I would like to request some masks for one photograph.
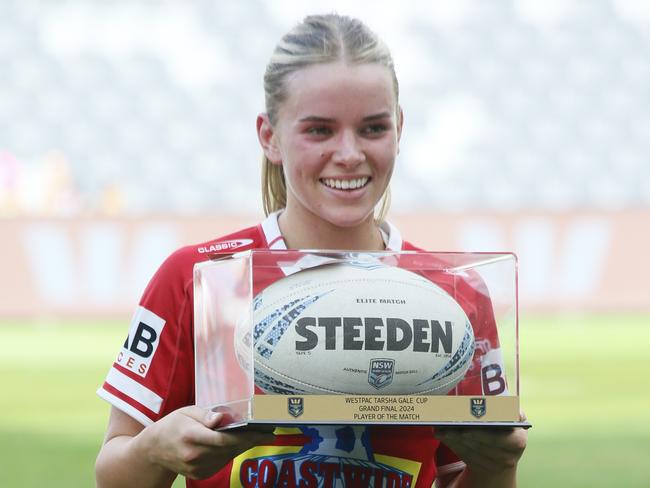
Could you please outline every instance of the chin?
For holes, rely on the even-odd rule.
[[[366,224],[374,219],[374,209],[369,212],[358,212],[354,211],[352,212],[343,210],[335,215],[328,215],[322,217],[327,221],[332,225],[341,228],[352,229]]]

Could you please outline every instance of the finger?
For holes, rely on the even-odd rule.
[[[435,433],[435,437],[441,440],[452,439],[467,439],[476,442],[491,444],[498,441],[499,437],[507,436],[511,429],[506,432],[496,430],[464,428],[448,428],[444,429],[437,429]]]
[[[271,444],[275,442],[275,436],[272,432],[268,432],[253,430],[246,430],[239,432],[226,432],[223,440],[227,446],[236,446],[242,444],[252,445],[263,444]]]
[[[473,470],[488,471],[492,470],[497,463],[493,453],[488,450],[478,448],[474,445],[462,439],[458,439],[453,442],[447,443],[445,444],[468,466]]]
[[[481,428],[465,428],[461,429],[455,428],[444,429],[436,430],[435,436],[441,440],[459,437],[468,440],[473,443],[482,444],[489,446],[508,444],[508,439],[516,432],[514,428],[495,429]]]
[[[276,430],[276,426],[271,424],[248,424],[239,428],[236,430],[243,431],[251,431],[268,433],[272,433]]]
[[[200,423],[209,428],[213,428],[221,424],[223,420],[223,413],[217,413],[195,406],[187,406],[178,410],[178,412]]]
[[[237,450],[250,447],[254,445],[271,444],[275,442],[275,437],[272,432],[268,432],[251,430],[216,431],[207,429],[202,429],[193,435],[192,441],[197,444],[209,447],[217,447]]]
[[[459,436],[451,441],[444,443],[469,466],[474,470],[478,470],[486,472],[493,472],[502,470],[505,466],[509,466],[514,456],[502,450],[486,445],[481,445],[463,436]]]
[[[485,431],[478,429],[467,429],[463,431],[452,431],[436,435],[442,442],[453,449],[454,445],[470,446],[475,449],[493,453],[497,458],[502,459],[515,457],[519,457],[525,447],[525,441],[526,433],[522,428],[510,429],[504,432],[494,431]]]

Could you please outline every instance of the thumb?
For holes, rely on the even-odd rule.
[[[178,412],[200,423],[206,427],[213,429],[223,423],[224,419],[224,414],[219,412],[213,412],[197,406],[189,406],[180,408]]]

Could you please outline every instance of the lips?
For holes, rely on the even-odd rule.
[[[370,180],[370,177],[361,177],[357,178],[321,178],[320,182],[326,186],[333,189],[344,190],[354,190],[365,187]]]

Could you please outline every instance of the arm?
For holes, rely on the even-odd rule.
[[[96,461],[96,479],[98,488],[123,487],[170,487],[178,473],[193,479],[206,478],[217,472],[238,454],[258,444],[273,442],[273,437],[268,428],[256,430],[239,430],[235,432],[218,432],[213,430],[222,421],[222,414],[214,414],[194,406],[182,408],[145,427],[118,409],[112,408],[105,440]]]
[[[512,488],[516,487],[517,464],[525,449],[527,440],[527,430],[517,427],[506,429],[469,428],[448,427],[435,429],[435,435],[465,463],[465,468],[459,473],[450,474],[439,481],[439,486],[447,488]],[[457,387],[456,395],[497,395],[508,394],[506,378],[495,315],[487,286],[479,274],[469,273],[459,284],[456,297],[466,311],[474,329],[477,342],[472,375],[468,375]],[[519,420],[525,421],[525,416],[521,412]]]

